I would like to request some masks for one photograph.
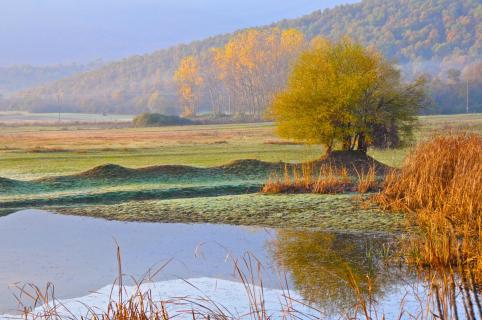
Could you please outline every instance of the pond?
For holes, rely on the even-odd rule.
[[[404,298],[406,292],[423,289],[423,283],[418,283],[417,278],[402,268],[389,267],[383,261],[393,248],[393,238],[385,234],[337,233],[312,230],[276,229],[224,225],[117,222],[85,217],[65,216],[37,210],[25,210],[0,218],[0,314],[12,314],[17,310],[15,285],[33,283],[41,287],[50,282],[55,284],[55,298],[92,301],[92,292],[108,291],[117,274],[116,242],[120,246],[123,272],[138,279],[154,273],[157,268],[167,262],[166,266],[153,277],[153,282],[164,291],[163,297],[206,294],[218,299],[220,304],[232,306],[242,309],[245,293],[233,266],[234,258],[241,262],[258,259],[262,266],[263,283],[267,300],[274,304],[282,293],[281,288],[285,280],[293,295],[305,300],[327,315],[333,315],[350,309],[355,302],[354,291],[348,283],[349,271],[363,292],[368,286],[368,274],[373,298],[377,301],[380,310],[395,317],[403,299],[406,308],[415,310],[418,305],[413,295]],[[197,287],[190,286],[182,279],[186,279]]]

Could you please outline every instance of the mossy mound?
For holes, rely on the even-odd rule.
[[[153,166],[141,168],[135,170],[137,174],[150,176],[155,175],[168,175],[175,176],[190,175],[201,174],[206,169],[196,167],[181,165],[163,165],[159,166]]]
[[[271,163],[253,159],[246,159],[242,160],[236,160],[222,166],[205,168],[196,167],[181,165],[168,165],[152,166],[134,169],[112,164],[101,165],[81,173],[69,176],[47,177],[36,180],[36,182],[44,183],[62,182],[81,179],[95,180],[116,179],[116,180],[137,178],[176,177],[188,176],[192,177],[220,175],[258,176],[264,178],[272,171],[283,167],[284,163]]]
[[[2,189],[7,188],[11,188],[17,186],[21,182],[13,180],[6,178],[4,178],[0,177],[0,188]]]
[[[130,176],[135,173],[136,170],[113,164],[108,164],[104,165],[98,166],[86,171],[74,176],[85,178],[109,178],[126,177]]]
[[[97,178],[101,179],[108,178],[135,178],[150,177],[162,175],[169,175],[173,176],[200,173],[204,169],[194,167],[179,165],[171,165],[151,166],[142,168],[134,169],[112,164],[99,166],[94,168],[74,176],[74,177],[91,178]]]
[[[226,173],[235,174],[241,174],[245,175],[252,174],[265,174],[273,170],[280,168],[284,165],[282,162],[274,163],[266,162],[254,159],[244,159],[240,160],[236,160],[224,165],[216,167]]]

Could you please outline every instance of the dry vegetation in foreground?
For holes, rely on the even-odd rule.
[[[418,229],[417,233],[409,235],[407,260],[418,266],[442,267],[456,270],[462,268],[470,272],[464,272],[461,276],[475,278],[475,282],[482,283],[482,137],[477,134],[468,134],[455,133],[435,137],[418,145],[408,156],[401,170],[387,175],[383,191],[374,197],[375,201],[385,209],[401,211],[409,213]]]
[[[376,169],[374,164],[370,165],[366,170],[354,168],[352,170],[356,173],[356,177],[351,176],[347,167],[333,164],[322,164],[315,168],[314,162],[291,166],[285,165],[282,178],[276,172],[272,173],[266,184],[262,188],[262,193],[305,193],[328,194],[337,194],[347,192],[354,192],[365,193],[379,190],[381,184],[377,179]]]

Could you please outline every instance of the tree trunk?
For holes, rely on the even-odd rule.
[[[327,146],[326,154],[324,155],[330,155],[333,149],[333,144],[331,143],[330,142]]]
[[[364,133],[360,133],[358,136],[358,143],[357,150],[363,152],[363,153],[367,153],[367,145],[366,138]]]

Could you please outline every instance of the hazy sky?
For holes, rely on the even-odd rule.
[[[91,61],[100,58],[106,60],[119,59],[130,55],[147,53],[176,43],[185,42],[235,30],[244,27],[267,24],[285,18],[294,18],[321,9],[343,3],[356,2],[355,0],[165,0],[0,0],[0,66],[19,64],[48,64]]]

